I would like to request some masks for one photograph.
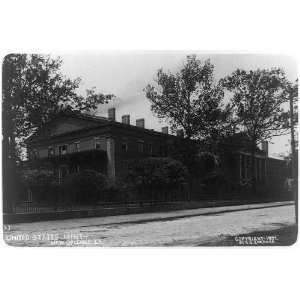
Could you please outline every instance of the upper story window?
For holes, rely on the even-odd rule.
[[[63,145],[59,146],[59,155],[63,155],[67,154],[67,145]]]
[[[74,143],[75,147],[74,149],[76,149],[73,151],[78,152],[80,151],[80,141]]]
[[[122,142],[121,148],[123,152],[128,152],[128,143],[126,142]]]
[[[48,157],[50,157],[54,156],[55,152],[54,151],[54,147],[50,146],[48,148]]]
[[[153,152],[153,146],[150,142],[150,144],[148,144],[148,149],[147,149],[149,154],[152,154]]]
[[[144,151],[144,141],[143,140],[139,140],[138,143],[138,151],[139,153],[143,153]]]
[[[241,179],[245,179],[246,177],[246,161],[245,156],[241,155],[240,161],[241,165]]]
[[[101,150],[101,145],[100,138],[94,138],[94,146],[96,150]]]
[[[31,153],[30,154],[31,158],[33,159],[37,159],[39,157],[39,153],[37,149],[32,149]]]
[[[159,154],[162,156],[166,156],[167,150],[166,152],[166,147],[164,145],[160,145],[159,148]]]

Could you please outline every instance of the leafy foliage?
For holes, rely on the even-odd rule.
[[[241,131],[249,138],[251,145],[251,176],[253,184],[253,188],[255,191],[254,162],[254,156],[258,143],[269,139],[277,135],[281,135],[286,132],[283,119],[284,105],[287,101],[285,95],[285,86],[286,80],[284,72],[279,69],[248,71],[238,69],[230,75],[224,78],[221,82],[224,87],[233,94],[231,100],[236,119]]]
[[[252,142],[256,143],[260,141],[267,140],[276,135],[280,135],[284,133],[284,123],[282,122],[283,104],[287,102],[284,96],[285,76],[283,71],[279,69],[266,70],[246,71],[238,69],[229,76],[225,77],[220,83],[232,93],[231,99],[236,118],[241,130],[245,132]]]
[[[108,182],[106,176],[101,173],[97,172],[93,170],[84,170],[78,173],[73,173],[67,176],[64,181],[64,189],[68,192],[73,195],[72,197],[76,196],[80,201],[84,201],[87,203],[96,200],[100,192],[107,188]]]
[[[171,140],[168,149],[169,149],[168,154],[170,157],[181,162],[182,163],[186,166],[189,172],[189,174],[193,175],[197,175],[198,173],[199,162],[198,157],[199,149],[199,145],[194,141],[190,139],[178,139],[174,140]]]
[[[180,162],[170,158],[155,158],[147,158],[146,159],[133,161],[129,166],[129,173],[128,178],[131,183],[138,188],[142,188],[149,189],[153,188],[164,189],[171,189],[187,182],[188,172],[185,166]]]
[[[57,184],[57,181],[53,170],[43,169],[28,169],[22,171],[21,174],[22,181],[23,181],[25,185],[32,188],[33,187],[42,187],[54,185]]]
[[[201,176],[214,169],[214,167],[218,165],[218,159],[217,155],[209,151],[205,151],[205,145],[200,144],[200,143],[190,139],[177,139],[172,141],[169,147],[169,156],[174,159],[179,161],[184,164],[187,168],[190,175],[195,176]]]
[[[293,125],[296,126],[298,125],[298,78],[294,83],[287,81],[286,80],[285,87],[284,96],[287,102],[290,102],[290,105],[292,105],[288,111],[284,111],[281,116],[283,121],[284,126],[286,129],[290,129],[293,121]],[[293,116],[292,115],[293,120],[291,120],[291,110],[292,108],[292,112]]]
[[[107,180],[106,176],[100,173],[93,170],[84,170],[78,173],[73,173],[67,176],[64,182],[64,185],[73,189],[78,190],[85,190],[87,193],[90,190],[100,191],[104,189],[107,185]]]
[[[115,97],[114,96],[113,94],[107,94],[97,93],[96,91],[96,87],[92,87],[94,88],[88,89],[86,91],[86,97],[85,97],[78,95],[76,97],[72,98],[71,102],[67,104],[66,108],[71,110],[85,113],[94,114],[95,110],[97,109],[99,104],[106,104]]]
[[[171,124],[171,128],[173,131],[179,128],[183,128],[186,136],[189,138],[205,139],[210,138],[214,140],[222,134],[233,130],[231,120],[231,110],[230,105],[226,105],[222,102],[224,95],[222,87],[214,82],[213,73],[214,67],[208,59],[203,63],[193,55],[189,55],[187,59],[180,71],[174,74],[164,72],[163,69],[158,70],[156,79],[157,87],[149,85],[144,89],[146,96],[151,101],[151,110],[160,118],[166,118]]]
[[[53,59],[49,56],[18,54],[10,54],[5,57],[3,63],[3,82],[2,86],[3,102],[3,125],[4,141],[7,145],[9,154],[13,159],[17,159],[20,155],[20,148],[23,144],[23,140],[48,121],[60,111],[64,110],[87,111],[93,111],[98,105],[106,102],[112,99],[113,95],[96,94],[95,88],[88,90],[86,97],[78,95],[76,91],[80,84],[80,77],[72,80],[63,76],[60,70],[63,61],[59,58]]]

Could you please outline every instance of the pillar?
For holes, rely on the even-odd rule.
[[[115,142],[113,138],[111,137],[107,137],[106,142],[107,160],[107,177],[113,180],[115,179]]]
[[[242,180],[242,156],[243,155],[239,154],[239,182],[243,181]]]

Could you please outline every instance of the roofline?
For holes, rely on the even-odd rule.
[[[72,117],[76,118],[90,121],[94,121],[95,123],[99,123],[98,121],[104,122],[102,121],[107,121],[109,120],[105,117],[91,115],[84,113],[68,111],[60,111],[62,112],[58,112],[57,115],[50,120],[39,128],[38,131],[35,132],[26,139],[25,143],[29,143],[27,142],[30,141],[34,140],[36,134],[46,126],[51,123],[60,118],[61,117]],[[86,128],[92,128],[95,126],[90,126]]]
[[[269,158],[266,152],[262,150],[258,151],[256,151],[254,156],[257,158],[259,157],[260,158]],[[249,151],[247,151],[243,149],[239,150],[236,150],[235,153],[237,154],[241,154],[251,156],[251,152]]]
[[[150,129],[139,127],[138,127],[134,125],[121,123],[121,122],[104,119],[106,122],[106,124],[100,124],[96,126],[91,126],[83,128],[76,130],[74,130],[60,134],[46,137],[40,139],[36,138],[29,139],[25,142],[28,144],[32,144],[40,142],[45,140],[49,140],[49,138],[58,138],[66,136],[75,134],[76,133],[81,133],[86,131],[109,127],[114,127],[132,130],[136,132],[143,132],[149,134],[163,137],[178,138],[182,139],[182,137],[179,137],[175,135],[167,134]]]

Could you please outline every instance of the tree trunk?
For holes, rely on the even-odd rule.
[[[292,191],[293,199],[295,202],[295,216],[296,224],[298,224],[298,187],[296,175],[297,171],[296,160],[295,139],[294,132],[294,121],[293,102],[293,97],[290,97],[290,113],[291,141],[291,151],[292,157],[291,162],[293,183],[292,186]]]
[[[256,193],[256,188],[255,171],[255,157],[256,143],[257,142],[253,141],[251,147],[251,162],[250,169],[251,183],[253,195],[257,194]]]

